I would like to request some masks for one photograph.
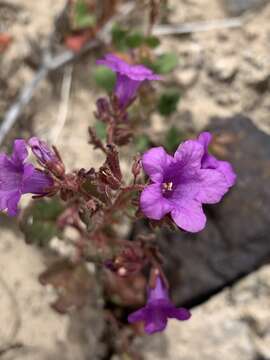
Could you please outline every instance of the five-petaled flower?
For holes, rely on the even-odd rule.
[[[14,143],[13,153],[10,157],[5,154],[0,154],[0,211],[6,210],[10,216],[15,216],[18,211],[18,202],[23,194],[31,193],[35,195],[45,195],[53,184],[53,179],[41,171],[36,169],[32,164],[25,162],[28,154],[25,141],[21,139],[17,139]]]
[[[220,161],[208,154],[207,147],[212,136],[207,133],[202,133],[197,140],[189,140],[180,145],[173,156],[167,154],[165,150],[161,147],[152,148],[143,155],[142,159],[142,163],[144,170],[150,177],[152,184],[148,185],[143,191],[140,198],[140,207],[145,216],[151,219],[160,220],[167,214],[171,214],[173,220],[181,229],[191,232],[197,232],[201,230],[205,227],[206,217],[203,211],[202,204],[213,204],[219,202],[224,195],[235,182],[236,176],[230,164],[226,162]]]
[[[97,63],[99,65],[103,65],[109,68],[114,71],[117,75],[115,90],[115,93],[118,99],[121,108],[124,108],[129,105],[132,100],[136,97],[137,90],[144,81],[161,80],[161,77],[153,73],[154,72],[143,65],[131,65],[124,61],[118,57],[112,54],[107,54],[104,59],[98,60]]]
[[[146,306],[129,315],[128,320],[131,323],[142,321],[144,322],[145,331],[149,334],[162,331],[165,329],[169,318],[174,318],[180,320],[188,320],[191,316],[190,312],[184,308],[176,308],[171,302],[169,298],[168,291],[162,279],[158,276],[156,280],[155,288],[148,288],[148,297]]]

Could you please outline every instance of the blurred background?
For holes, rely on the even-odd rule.
[[[186,323],[171,321],[165,333],[136,339],[133,346],[141,351],[145,359],[192,360],[270,360],[270,350],[270,119],[270,0],[170,0],[161,2],[163,7],[159,19],[153,30],[161,44],[153,51],[158,56],[164,53],[173,53],[171,71],[163,76],[167,85],[174,90],[172,110],[152,111],[148,119],[149,133],[156,142],[161,142],[166,134],[166,146],[172,150],[181,137],[209,128],[215,135],[213,150],[218,156],[232,162],[238,177],[237,185],[221,204],[207,208],[208,222],[206,229],[198,235],[164,232],[160,233],[160,246],[165,256],[166,273],[170,280],[173,300],[177,304],[192,308],[193,319]],[[97,166],[104,160],[99,152],[93,152],[88,144],[87,127],[94,122],[93,113],[97,97],[103,93],[102,82],[96,73],[95,60],[110,49],[111,28],[106,28],[112,13],[116,22],[135,29],[145,26],[147,1],[101,1],[96,16],[105,27],[96,32],[83,32],[74,25],[70,33],[69,0],[0,0],[0,136],[2,149],[9,150],[11,141],[16,137],[26,138],[33,134],[56,144],[69,168]],[[7,360],[70,360],[99,359],[130,360],[129,357],[114,355],[110,350],[104,331],[105,325],[94,301],[82,310],[59,314],[50,307],[57,297],[51,285],[41,286],[37,279],[46,267],[46,253],[35,247],[26,245],[15,221],[2,216],[0,220],[0,359]],[[134,229],[119,229],[124,233],[137,234],[143,225],[139,224]],[[81,21],[91,26],[92,17]],[[123,165],[124,172],[129,160],[129,152]]]

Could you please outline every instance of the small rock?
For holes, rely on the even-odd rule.
[[[176,78],[179,84],[184,88],[188,88],[194,85],[196,82],[198,78],[199,74],[197,69],[193,68],[188,68],[176,73]]]
[[[237,73],[238,69],[238,62],[236,58],[235,57],[227,58],[222,58],[217,61],[211,65],[211,67],[209,70],[209,74],[214,77],[218,79],[220,81],[230,81],[234,78]]]
[[[241,71],[241,76],[243,80],[246,84],[255,88],[259,92],[265,92],[268,88],[270,76],[270,67],[268,59],[263,57],[258,58],[257,54],[254,52],[249,52],[244,54],[244,60]]]
[[[228,12],[232,15],[239,15],[244,12],[248,10],[252,10],[257,8],[265,4],[266,4],[267,1],[265,0],[223,0],[224,5]]]

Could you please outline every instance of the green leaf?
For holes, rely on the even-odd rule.
[[[158,38],[154,36],[149,36],[144,39],[145,44],[149,46],[151,48],[155,48],[159,46],[160,45],[160,41],[159,38]]]
[[[127,34],[128,36],[128,32],[127,30],[122,28],[117,24],[115,24],[112,29],[111,32],[112,38],[112,42],[115,48],[120,51],[123,51],[127,49],[126,40]]]
[[[169,73],[175,69],[178,64],[178,58],[176,54],[174,53],[166,53],[161,55],[160,55],[157,60],[153,63],[151,67],[152,67],[154,71],[160,74],[165,74]]]
[[[74,18],[75,26],[78,28],[83,29],[81,28],[86,28],[94,26],[96,23],[96,19],[94,15],[90,14],[89,15],[89,10],[84,0],[78,0],[75,5],[75,14]]]
[[[168,90],[160,96],[158,103],[158,110],[160,114],[164,116],[168,116],[170,115],[177,110],[177,105],[179,101],[180,97],[180,94],[178,90],[174,89],[170,89]]]
[[[166,137],[164,143],[166,150],[171,153],[175,151],[181,142],[185,139],[184,134],[180,133],[182,132],[174,126],[172,126],[168,131],[166,135]]]
[[[54,199],[47,200],[44,199],[35,201],[28,207],[24,213],[20,226],[25,236],[26,243],[33,243],[40,246],[46,246],[51,239],[55,236],[59,235],[59,229],[57,228],[56,221],[57,219],[64,209],[62,205],[58,200]]]
[[[127,47],[132,49],[140,47],[144,42],[144,37],[142,33],[138,32],[136,32],[129,34],[126,38],[126,43]]]
[[[106,124],[104,122],[98,121],[97,121],[95,125],[95,127],[96,135],[97,135],[99,139],[104,140],[106,137]]]
[[[108,92],[112,92],[114,88],[116,80],[116,76],[114,72],[111,70],[103,66],[99,66],[94,70],[94,74],[93,75],[96,82],[99,87],[100,85],[100,87]]]
[[[144,134],[139,136],[138,136],[135,141],[135,147],[137,151],[138,152],[143,152],[149,148],[150,144],[150,140],[148,136]]]

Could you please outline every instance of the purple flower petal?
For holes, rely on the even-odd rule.
[[[212,139],[212,135],[208,132],[204,132],[200,134],[198,138],[198,142],[204,146],[204,154],[202,160],[202,168],[205,169],[215,169],[222,173],[225,177],[227,182],[228,187],[230,187],[234,185],[236,181],[236,175],[233,170],[231,164],[225,161],[221,161],[217,159],[212,155],[208,153],[208,147]]]
[[[24,182],[32,176],[35,170],[35,168],[32,164],[26,163],[25,165],[24,163],[23,172],[23,180],[22,178],[23,182]]]
[[[190,311],[184,308],[180,308],[170,307],[172,308],[168,311],[168,315],[170,318],[174,318],[182,321],[186,321],[186,320],[190,319],[191,315]]]
[[[225,176],[227,183],[228,187],[232,187],[235,183],[237,178],[235,172],[234,172],[232,167],[230,163],[225,161],[219,161],[219,163],[217,169],[219,171]]]
[[[15,165],[21,165],[26,159],[28,155],[28,153],[25,140],[21,139],[18,139],[14,141],[13,152],[11,157],[11,161],[14,162]]]
[[[143,191],[140,197],[140,206],[142,211],[145,215],[151,219],[155,220],[159,220],[172,210],[172,205],[169,200],[163,197],[161,186],[160,184],[154,184],[147,186]]]
[[[23,165],[18,167],[18,163],[16,164],[9,158],[4,154],[0,154],[0,191],[11,191],[17,188],[20,184],[22,180],[22,173]]]
[[[22,192],[23,194],[30,193],[38,195],[45,194],[49,191],[53,184],[53,182],[52,178],[48,176],[44,173],[38,170],[34,169],[34,171],[31,176],[27,177],[23,183],[22,188]]]
[[[166,170],[173,162],[173,157],[167,154],[165,150],[161,147],[157,147],[151,149],[145,153],[144,154],[142,158],[142,162],[143,168],[144,170],[153,182],[157,182],[161,183],[164,179]]]
[[[148,311],[147,318],[145,322],[145,332],[149,334],[150,335],[154,333],[163,331],[166,328],[167,324],[167,317],[165,313],[162,310],[153,308]]]
[[[196,198],[199,202],[207,204],[214,204],[220,201],[221,199],[228,190],[229,189],[227,180],[223,174],[217,170],[207,169],[202,169],[199,174],[200,178],[200,188],[199,192],[196,196]]]
[[[115,92],[119,100],[121,107],[125,107],[131,101],[136,97],[136,93],[141,83],[140,81],[131,80],[128,76],[120,74],[117,77]]]
[[[128,316],[128,321],[129,323],[133,323],[141,321],[145,321],[144,320],[146,317],[147,310],[144,308],[142,308],[134,312]]]
[[[11,216],[16,216],[18,212],[18,205],[21,195],[22,194],[18,191],[13,192],[15,193],[10,193],[9,196],[6,206],[6,207],[8,211],[8,215]]]
[[[165,299],[166,303],[169,299],[168,291],[166,287],[165,287],[161,278],[159,277],[157,277],[155,286],[152,290],[152,288],[149,288],[148,295],[148,302],[152,302],[161,300],[164,301]]]
[[[109,67],[112,70],[117,73],[128,76],[130,79],[141,82],[145,80],[161,80],[160,76],[153,73],[153,71],[143,65],[133,65],[129,64],[123,60],[116,56],[112,54],[107,54],[104,59],[100,60],[97,60],[96,64]]]
[[[198,140],[203,146],[206,153],[208,151],[208,147],[210,143],[212,140],[212,134],[208,132],[202,132],[198,137],[197,141]]]
[[[206,217],[203,211],[202,206],[198,201],[194,200],[189,200],[186,204],[182,204],[178,207],[172,210],[171,214],[172,218],[177,225],[182,229],[193,233],[201,231],[205,227],[206,221]]]
[[[178,167],[181,167],[182,171],[185,172],[183,171],[193,172],[201,168],[201,163],[202,157],[204,153],[204,150],[202,145],[196,141],[192,140],[188,140],[181,144],[176,151],[174,155],[174,159],[178,162]]]

